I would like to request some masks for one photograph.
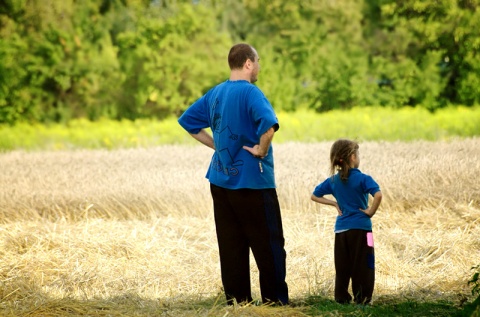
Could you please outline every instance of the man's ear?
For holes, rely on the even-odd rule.
[[[250,59],[247,59],[245,63],[245,67],[248,69],[249,69],[251,68],[253,63],[252,62]]]

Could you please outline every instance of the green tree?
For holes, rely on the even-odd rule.
[[[167,11],[161,7],[150,6],[148,13],[144,12],[141,18],[136,19],[134,30],[122,32],[118,35],[119,59],[125,77],[122,86],[122,97],[120,103],[120,113],[126,117],[131,118],[155,116],[160,118],[173,113],[178,115],[189,105],[220,80],[225,80],[228,75],[225,67],[227,63],[225,51],[229,49],[231,43],[227,35],[219,31],[216,22],[216,12],[212,12],[207,6],[199,4],[180,3],[176,6],[170,6]]]
[[[260,45],[260,51],[270,51],[268,69],[271,73],[278,72],[280,76],[274,76],[277,83],[268,85],[266,91],[270,95],[275,106],[282,109],[290,110],[307,107],[322,111],[339,108],[349,108],[364,102],[362,92],[368,84],[367,76],[368,54],[365,50],[361,30],[362,15],[360,10],[361,6],[357,1],[346,0],[331,2],[309,1],[289,1],[277,0],[271,1],[243,0],[250,19],[248,27],[251,31],[246,38],[249,42]]]
[[[367,0],[305,1],[270,0],[86,0],[82,1],[26,0],[4,0],[0,5],[0,123],[21,121],[67,121],[71,118],[84,117],[94,120],[101,117],[133,119],[152,116],[160,118],[173,114],[177,115],[212,86],[228,76],[226,53],[232,43],[243,41],[253,44],[260,53],[263,74],[258,83],[277,109],[288,110],[307,108],[324,111],[370,105],[382,105],[396,107],[420,105],[431,110],[450,104],[474,105],[480,102],[480,35],[479,0]]]
[[[67,121],[74,117],[84,117],[95,118],[102,114],[113,111],[111,107],[113,102],[107,98],[106,88],[118,75],[114,72],[117,68],[114,48],[109,41],[109,34],[104,29],[97,5],[93,2],[85,2],[77,6],[72,0],[60,2],[53,1],[47,5],[41,0],[22,1],[10,1],[12,5],[2,12],[2,19],[12,21],[13,27],[9,29],[1,28],[4,38],[0,47],[0,54],[5,61],[0,69],[1,78],[9,78],[0,82],[1,86],[0,104],[2,108],[0,115],[0,122],[14,122],[19,120],[40,121]],[[99,22],[94,25],[91,20]]]
[[[377,77],[386,78],[392,83],[393,91],[402,93],[400,104],[416,105],[420,104],[432,110],[438,107],[451,103],[472,105],[479,102],[480,65],[478,54],[480,43],[479,39],[480,27],[479,2],[475,0],[440,1],[432,0],[421,1],[417,0],[396,1],[390,0],[367,1],[367,15],[369,26],[364,29],[370,41],[373,63],[371,68]]]

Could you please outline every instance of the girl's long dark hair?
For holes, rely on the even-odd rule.
[[[359,146],[357,142],[351,140],[345,139],[339,139],[333,143],[330,152],[330,163],[331,161],[330,170],[332,178],[335,174],[338,169],[341,181],[347,181],[350,169],[350,163],[351,155],[357,153]]]

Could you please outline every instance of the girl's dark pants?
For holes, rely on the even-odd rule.
[[[234,300],[239,303],[252,301],[250,275],[249,250],[252,250],[259,272],[261,296],[264,303],[288,304],[288,288],[285,281],[286,273],[286,253],[284,249],[284,240],[279,203],[275,189],[264,189],[260,190],[248,189],[229,190],[210,184],[214,207],[214,213],[220,258],[222,281],[228,304],[233,304]]]
[[[370,302],[373,294],[375,277],[374,262],[374,250],[373,246],[368,246],[367,241],[367,231],[363,230],[352,229],[347,231],[335,234],[334,260],[336,272],[335,289],[335,300],[340,303],[349,303],[352,298],[348,291],[350,278],[352,281],[352,289],[355,303],[360,304],[366,304]]]

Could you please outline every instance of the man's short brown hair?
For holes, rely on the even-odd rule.
[[[241,69],[247,60],[250,59],[253,63],[255,60],[256,54],[253,48],[248,44],[241,43],[235,45],[231,48],[228,56],[228,60],[229,66],[231,70],[236,69]]]

